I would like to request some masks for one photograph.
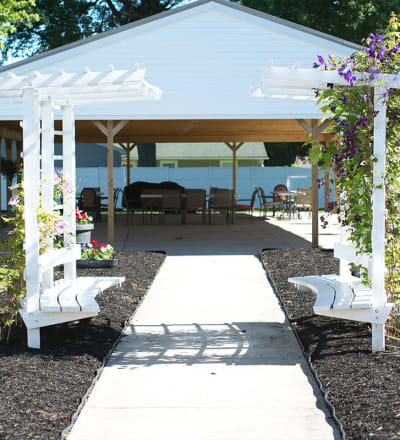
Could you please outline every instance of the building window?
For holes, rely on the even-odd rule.
[[[227,159],[225,160],[220,160],[220,167],[232,167],[233,165],[233,160],[229,160]]]
[[[177,168],[177,160],[163,160],[165,161],[160,161],[160,167],[167,168]]]

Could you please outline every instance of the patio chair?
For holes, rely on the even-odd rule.
[[[169,213],[175,214],[176,213],[181,213],[181,223],[184,224],[184,210],[182,194],[183,194],[182,190],[178,189],[162,189],[161,207],[161,211],[163,216],[163,222],[166,223],[166,215]]]
[[[250,217],[254,220],[253,218],[254,206],[257,196],[259,196],[259,192],[258,188],[255,188],[252,194],[250,199],[238,199],[237,202],[241,202],[248,201],[250,202],[250,204],[236,203],[235,206],[235,210],[238,211],[248,211]]]
[[[218,212],[222,212],[226,213],[226,223],[228,224],[230,219],[233,225],[234,221],[234,212],[233,195],[233,191],[229,189],[223,189],[210,187],[209,214],[209,222],[212,223],[212,214],[216,214]]]
[[[100,200],[97,194],[98,194],[97,188],[91,188],[87,187],[82,190],[79,198],[78,205],[80,210],[89,212],[94,214],[96,220],[101,220],[100,205]]]
[[[294,209],[297,213],[299,219],[300,217],[300,212],[303,211],[308,211],[309,213],[309,217],[311,217],[312,209],[312,188],[298,188],[297,191],[296,201],[294,205]]]
[[[275,217],[275,211],[280,208],[284,211],[287,204],[287,197],[276,193],[280,191],[285,192],[289,192],[286,186],[282,184],[275,185],[274,191],[272,196],[267,196],[264,191],[262,187],[258,187],[260,198],[260,206],[263,212],[264,217],[267,217],[267,208],[272,208],[273,213],[273,217]]]
[[[202,218],[202,224],[206,223],[206,191],[202,189],[186,189],[184,193],[184,214],[185,212],[184,220],[186,223],[186,213],[195,213],[201,210]]]

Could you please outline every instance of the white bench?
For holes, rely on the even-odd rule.
[[[309,288],[317,294],[317,298],[313,308],[315,314],[333,317],[377,324],[385,324],[393,305],[388,303],[384,304],[375,304],[372,289],[362,284],[360,278],[351,275],[351,271],[350,262],[367,268],[371,277],[372,275],[372,262],[369,256],[364,254],[357,254],[355,247],[342,243],[336,243],[334,247],[334,256],[340,259],[340,275],[330,275],[295,277],[289,278],[288,281],[294,284],[299,288]]]

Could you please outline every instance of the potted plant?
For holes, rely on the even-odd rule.
[[[91,243],[91,233],[94,228],[93,218],[77,208],[76,211],[76,243]]]
[[[93,240],[93,241],[81,244],[81,259],[77,261],[77,267],[82,268],[110,268],[116,266],[117,260],[113,258],[114,256],[114,248],[109,244],[103,244],[105,243],[99,245],[97,241]]]

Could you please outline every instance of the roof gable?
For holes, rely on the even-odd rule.
[[[163,90],[162,99],[158,102],[128,103],[77,107],[75,114],[78,119],[247,119],[317,118],[321,116],[314,103],[290,103],[263,100],[252,97],[249,88],[258,84],[261,78],[263,65],[273,59],[276,65],[287,66],[294,64],[304,67],[310,67],[319,55],[326,56],[332,53],[339,56],[351,54],[357,46],[333,37],[325,38],[323,34],[232,3],[221,0],[201,0],[201,1],[124,26],[120,28],[55,50],[7,67],[8,71],[23,75],[38,70],[44,73],[58,72],[61,68],[67,72],[80,72],[87,66],[93,71],[104,71],[111,63],[118,69],[130,69],[136,62],[147,69],[146,80]],[[17,106],[0,109],[0,119],[19,119]]]
[[[165,25],[164,22],[169,22],[175,19],[182,19],[184,15],[188,16],[195,12],[204,11],[212,7],[227,11],[234,12],[238,16],[249,19],[266,21],[282,28],[286,27],[289,32],[303,33],[311,37],[324,39],[329,42],[349,48],[353,50],[357,50],[363,47],[356,44],[322,32],[265,13],[225,0],[199,0],[199,1],[175,8],[171,10],[154,15],[96,35],[45,52],[15,63],[6,66],[0,67],[0,72],[16,68],[39,61],[43,64],[44,59],[67,51],[76,49],[81,50],[87,50],[84,46],[115,36],[133,29],[137,29],[145,31],[157,25]],[[45,60],[43,65],[48,64]]]

